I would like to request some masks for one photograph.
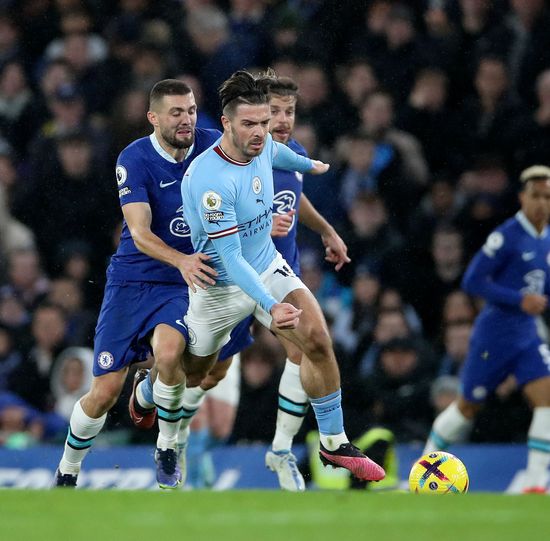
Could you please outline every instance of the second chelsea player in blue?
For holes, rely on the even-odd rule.
[[[464,275],[463,286],[466,292],[483,298],[487,302],[476,320],[470,342],[470,349],[461,373],[462,395],[435,419],[425,451],[440,450],[467,437],[476,414],[487,397],[508,376],[513,375],[533,409],[533,416],[528,435],[528,460],[523,482],[525,492],[545,492],[548,481],[548,467],[550,463],[550,351],[539,335],[536,319],[547,309],[550,286],[550,232],[548,226],[550,215],[550,168],[543,166],[532,166],[521,173],[522,189],[520,193],[521,210],[490,234],[481,250],[475,256]]]
[[[301,172],[324,173],[328,165],[297,155],[285,145],[274,142],[268,132],[270,113],[268,99],[269,85],[274,79],[268,76],[254,77],[246,71],[238,71],[220,87],[224,132],[222,138],[193,162],[182,182],[184,211],[189,223],[194,249],[210,256],[209,264],[217,271],[216,286],[190,293],[190,306],[186,318],[190,335],[187,355],[191,362],[202,366],[206,374],[216,359],[221,348],[229,339],[229,333],[240,321],[252,314],[263,324],[296,345],[303,354],[300,371],[303,385],[313,407],[320,429],[320,458],[326,464],[347,468],[361,480],[381,480],[385,474],[383,469],[363,454],[349,442],[343,427],[339,373],[327,326],[317,301],[276,250],[270,236],[272,223],[273,189],[272,168],[294,169]]]
[[[107,413],[119,396],[131,363],[143,360],[152,349],[159,375],[154,384],[148,401],[138,389],[137,396],[150,407],[149,419],[154,420],[154,406],[158,407],[159,433],[156,455],[158,483],[163,488],[175,488],[183,480],[177,462],[176,442],[179,423],[184,414],[181,402],[186,376],[188,384],[197,385],[201,381],[191,368],[182,369],[182,354],[189,336],[183,319],[188,303],[188,287],[195,288],[214,283],[215,272],[208,265],[208,256],[193,252],[189,229],[182,214],[180,189],[181,179],[191,160],[212,144],[219,136],[219,131],[196,128],[196,104],[190,88],[180,81],[168,79],[157,83],[151,91],[148,118],[154,129],[152,135],[136,140],[122,151],[117,162],[116,176],[124,219],[120,242],[107,271],[107,283],[94,339],[94,377],[91,389],[75,406],[70,422],[69,432],[56,478],[57,486],[75,486],[82,461],[105,422]],[[222,353],[223,360],[249,344],[248,327],[234,330],[239,334]]]

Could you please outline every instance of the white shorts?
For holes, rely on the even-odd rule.
[[[224,378],[214,387],[207,392],[208,397],[224,402],[232,406],[237,407],[240,399],[240,388],[241,376],[240,353],[238,353],[233,356],[232,362]]]
[[[236,325],[247,317],[252,315],[267,328],[271,327],[272,317],[236,285],[212,287],[205,289],[197,289],[196,293],[189,291],[190,296],[189,307],[185,320],[188,328],[189,336],[187,347],[192,354],[199,356],[208,356],[218,351],[229,341],[231,332]],[[278,252],[276,257],[266,270],[260,275],[260,280],[275,299],[280,302],[291,292],[297,289],[307,289],[303,283],[294,273]]]

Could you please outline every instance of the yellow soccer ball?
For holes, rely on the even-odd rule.
[[[435,451],[419,458],[413,465],[409,475],[409,483],[410,491],[415,493],[438,494],[467,493],[469,485],[469,477],[465,466],[462,461],[452,454],[445,452]]]

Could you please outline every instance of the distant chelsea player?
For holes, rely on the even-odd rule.
[[[547,309],[550,290],[550,237],[548,225],[550,217],[550,168],[543,166],[531,166],[519,175],[522,187],[519,195],[521,210],[490,234],[484,245],[471,262],[463,278],[463,287],[467,293],[485,298],[486,304],[476,320],[461,378],[462,382],[462,395],[435,419],[424,453],[434,450],[443,450],[450,445],[467,437],[475,416],[486,399],[507,376],[513,375],[533,409],[533,415],[528,434],[528,457],[524,492],[545,492],[548,479],[548,467],[550,463],[550,352],[538,333],[536,319]]]

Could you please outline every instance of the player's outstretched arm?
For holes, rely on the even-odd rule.
[[[320,175],[325,173],[329,170],[330,166],[330,165],[321,161],[311,159],[312,164],[312,168],[307,172],[314,175]]]
[[[299,214],[298,214],[300,223],[319,234],[325,247],[325,260],[336,265],[334,270],[339,271],[345,263],[349,263],[351,260],[347,254],[348,249],[345,243],[336,231],[316,209],[306,196],[302,194],[300,199]]]
[[[217,275],[216,271],[204,263],[210,257],[203,254],[186,255],[172,248],[151,231],[151,224],[152,216],[149,204],[136,202],[123,205],[122,210],[134,243],[141,252],[155,259],[179,269],[187,285],[195,291],[194,283],[200,287],[205,288],[207,284],[216,284],[213,278]]]

